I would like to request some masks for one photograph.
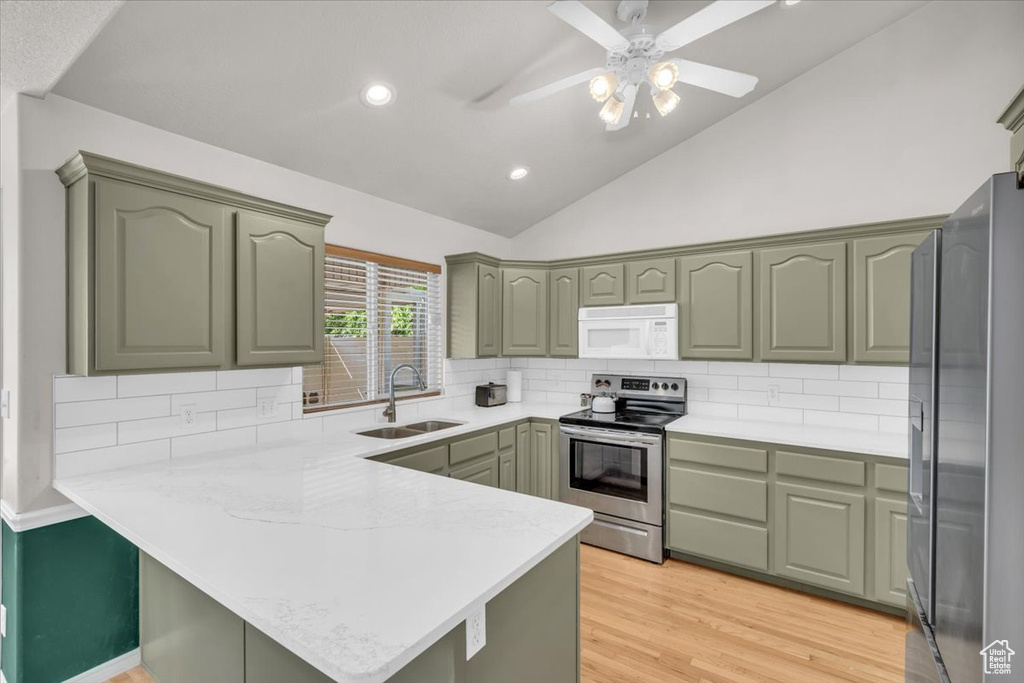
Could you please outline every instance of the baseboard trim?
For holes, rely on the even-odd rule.
[[[141,664],[141,648],[137,648],[66,680],[64,683],[102,683],[107,680],[135,668]]]
[[[0,501],[0,515],[13,532],[21,532],[89,516],[87,512],[73,503],[22,513],[13,512],[6,501]]]

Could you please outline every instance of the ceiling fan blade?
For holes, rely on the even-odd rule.
[[[678,81],[734,97],[738,98],[744,96],[753,90],[759,80],[756,76],[678,58],[672,58],[668,60],[678,66]]]
[[[655,40],[656,46],[666,52],[675,50],[717,30],[748,16],[775,3],[778,0],[718,0],[658,35]]]
[[[601,45],[609,52],[624,51],[629,45],[629,41],[618,31],[602,19],[578,0],[558,0],[548,6],[548,10],[585,35]]]
[[[623,113],[618,122],[613,124],[606,124],[606,131],[612,131],[619,130],[629,125],[633,112],[638,86],[634,85],[627,85],[623,91]]]
[[[577,84],[588,81],[597,76],[607,72],[607,68],[594,68],[559,80],[542,87],[514,97],[509,100],[510,104],[518,106],[538,100]]]

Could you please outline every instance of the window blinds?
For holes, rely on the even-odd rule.
[[[328,245],[325,266],[325,358],[322,366],[307,366],[304,370],[304,408],[310,411],[384,401],[388,395],[388,379],[393,368],[406,362],[416,368],[427,385],[426,392],[420,391],[412,372],[404,369],[396,377],[396,396],[408,396],[440,392],[442,373],[440,302],[440,267],[334,247]]]

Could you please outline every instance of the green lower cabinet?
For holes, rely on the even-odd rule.
[[[498,455],[493,455],[466,465],[451,468],[448,474],[452,478],[498,488],[500,484],[500,465]]]
[[[673,509],[668,512],[669,548],[727,563],[762,571],[768,571],[768,531],[765,527]]]
[[[775,483],[774,560],[776,574],[810,584],[858,596],[865,596],[865,495],[832,489],[791,484]]]
[[[531,454],[531,426],[529,422],[516,425],[516,492],[530,494],[533,490],[533,479],[530,452]]]
[[[552,424],[532,422],[530,428],[530,453],[533,489],[531,493],[537,496],[554,500],[558,499],[558,464],[557,449],[553,437],[557,433]]]
[[[500,488],[511,491],[516,491],[516,468],[515,451],[499,455],[499,482]]]
[[[898,606],[906,606],[906,584],[909,574],[907,563],[907,502],[903,500],[893,500],[878,498],[875,502],[875,535],[874,539],[875,567],[874,598],[879,601]]]
[[[384,462],[401,467],[448,477],[449,469],[449,449],[448,445],[443,445],[409,453],[389,458],[385,456],[379,459]]]

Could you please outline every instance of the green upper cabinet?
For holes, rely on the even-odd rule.
[[[578,353],[579,276],[576,267],[551,270],[549,276],[549,290],[550,294],[549,311],[549,355],[575,357]]]
[[[753,356],[753,337],[752,332],[753,314],[752,251],[741,251],[680,257],[678,261],[679,346],[681,358],[752,360]]]
[[[758,304],[759,308],[759,348],[761,360],[842,362],[846,360],[846,242],[828,242],[764,249],[759,252]]]
[[[477,311],[478,328],[477,345],[477,356],[482,357],[490,357],[499,355],[501,348],[501,300],[502,290],[500,270],[495,267],[480,263],[477,267],[477,286],[478,290]]]
[[[675,258],[662,258],[637,261],[631,261],[627,265],[626,302],[630,304],[655,303],[671,303],[676,301],[676,269]]]
[[[621,264],[610,264],[586,266],[580,269],[581,306],[604,306],[621,305],[625,303],[625,266]]]
[[[907,233],[897,235],[857,239],[852,242],[852,304],[851,317],[852,361],[907,364],[909,358],[909,335],[911,254],[928,233]]]
[[[1011,168],[1017,173],[1020,180],[1024,182],[1024,87],[1022,87],[1000,117],[998,121],[1008,130],[1012,133],[1010,141],[1010,160]]]
[[[324,246],[322,230],[287,219],[239,211],[236,233],[237,247],[236,285],[237,361],[240,366],[318,363],[324,360]]]
[[[323,342],[323,232],[329,216],[255,198],[241,193],[83,152],[75,156],[56,171],[67,190],[67,319],[68,373],[82,375],[197,369],[212,369],[321,362]]]
[[[209,367],[222,367],[227,357],[226,331],[227,275],[229,270],[228,215],[225,207],[207,201],[103,178],[95,184],[95,369],[106,371]]]
[[[448,356],[453,358],[497,357],[501,352],[502,294],[501,272],[498,266],[482,257],[480,260],[458,261],[449,261],[447,265],[448,345]]]
[[[523,269],[507,268],[502,271],[503,280],[502,313],[502,353],[507,356],[542,356],[547,354],[548,340],[548,296],[547,292],[548,272],[543,269]]]

